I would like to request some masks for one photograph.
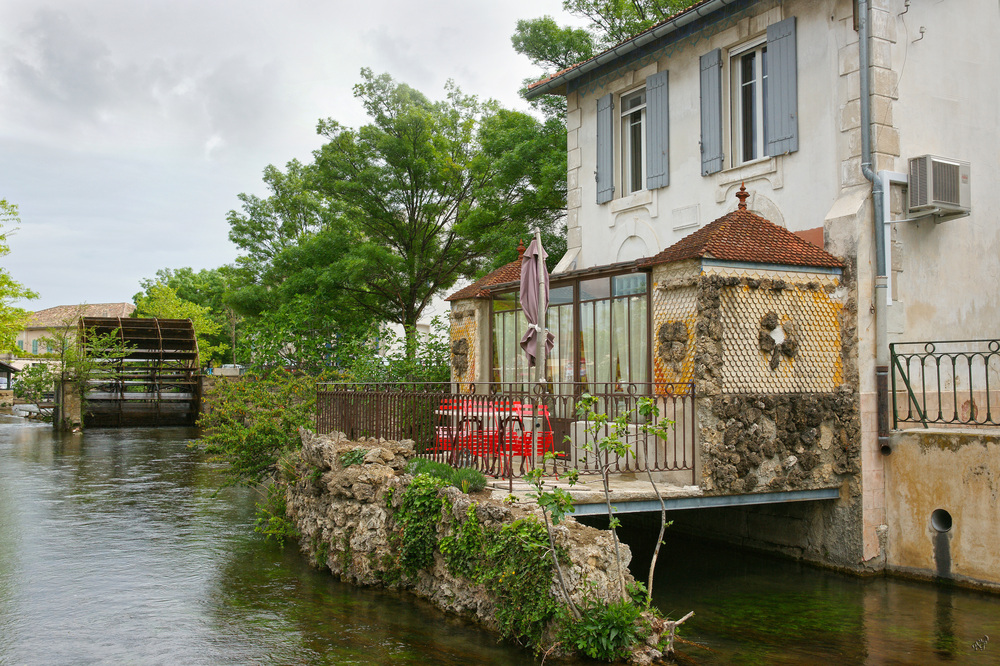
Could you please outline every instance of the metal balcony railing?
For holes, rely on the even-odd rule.
[[[685,483],[695,484],[695,395],[692,383],[550,383],[543,388],[518,384],[418,384],[414,383],[378,384],[333,383],[319,385],[317,397],[317,431],[323,433],[342,431],[351,439],[366,437],[414,440],[418,455],[461,467],[474,467],[493,477],[511,479],[539,466],[554,474],[575,467],[582,474],[598,474],[605,465],[616,473],[681,472]],[[579,399],[585,393],[597,398],[594,410],[613,419],[624,415],[624,438],[631,450],[622,456],[588,450],[584,445],[595,440],[595,433],[588,431],[593,422],[577,411]],[[670,420],[667,438],[656,437],[642,426],[648,423],[636,410],[642,397],[654,397],[662,419]],[[602,426],[596,438],[609,434],[610,426]],[[546,460],[547,451],[555,455]]]
[[[893,343],[890,347],[892,370],[892,397],[893,427],[897,429],[903,424],[921,424],[926,428],[931,424],[985,427],[1000,425],[1000,415],[997,408],[1000,403],[1000,340],[970,340]]]

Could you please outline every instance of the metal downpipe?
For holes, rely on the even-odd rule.
[[[888,386],[889,356],[887,326],[887,303],[888,271],[885,258],[885,250],[883,196],[884,183],[874,168],[871,140],[872,125],[871,120],[871,99],[869,33],[870,8],[868,0],[858,0],[859,23],[859,70],[862,161],[861,167],[864,175],[872,184],[873,229],[875,252],[875,270],[874,299],[876,338],[876,366],[875,370],[878,432],[878,445],[884,456],[892,453],[889,438],[889,403]]]

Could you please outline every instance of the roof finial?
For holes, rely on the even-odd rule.
[[[750,196],[745,187],[745,182],[741,183],[741,187],[736,195],[739,200],[738,209],[741,210],[746,210],[746,199]]]
[[[518,253],[518,257],[519,259],[523,258],[523,256],[526,250],[526,248],[523,242],[523,239],[519,239]]]

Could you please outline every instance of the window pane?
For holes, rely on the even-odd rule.
[[[610,283],[608,278],[597,278],[599,279],[585,280],[580,282],[580,301],[588,300],[610,298]]]
[[[748,161],[756,158],[756,117],[755,80],[756,52],[751,52],[741,57],[741,86],[740,90],[742,145],[742,161]]]
[[[630,324],[627,299],[615,299],[612,303],[612,328],[610,375],[612,381],[616,382],[629,381],[630,368],[629,355],[629,337],[628,332]]]
[[[762,123],[763,129],[762,154],[767,156],[767,146],[769,138],[767,131],[768,112],[767,105],[767,91],[768,87],[767,70],[767,51],[766,46],[761,49],[762,91]]]
[[[630,381],[641,382],[650,381],[647,375],[649,364],[647,338],[648,329],[647,322],[647,299],[644,293],[642,296],[633,296],[630,300],[630,318],[631,326],[629,335],[631,351],[631,368]]]
[[[550,288],[550,294],[549,301],[550,305],[557,305],[571,303],[573,302],[573,286],[563,286],[563,287]]]
[[[516,292],[507,292],[509,293],[498,294],[494,296],[493,303],[493,308],[494,312],[509,311],[514,309],[517,304],[517,296]]]
[[[630,162],[629,166],[630,192],[635,192],[643,189],[642,175],[643,151],[642,120],[642,112],[635,112],[630,117],[630,123],[628,139],[630,145],[629,152],[629,156]]]
[[[613,282],[613,292],[614,296],[620,296],[642,294],[646,294],[646,285],[647,275],[644,273],[635,273],[637,274],[615,276],[612,278]]]

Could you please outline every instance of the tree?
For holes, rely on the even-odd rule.
[[[4,268],[0,266],[0,351],[16,351],[16,338],[18,333],[23,330],[31,313],[24,309],[13,305],[14,301],[38,298],[37,294],[12,278],[9,272]],[[4,225],[15,224],[19,222],[17,207],[4,199],[0,199],[0,258],[10,254],[10,250],[7,240],[8,232],[4,230]]]
[[[234,269],[228,265],[214,269],[203,269],[197,272],[189,267],[174,269],[161,269],[157,271],[154,278],[141,280],[140,285],[144,291],[133,295],[133,302],[137,304],[142,295],[157,284],[162,284],[174,290],[180,299],[193,303],[209,310],[209,316],[219,327],[219,331],[214,334],[203,333],[203,337],[211,348],[218,349],[227,345],[231,351],[227,356],[233,364],[237,362],[237,349],[240,343],[239,335],[242,318],[233,308],[227,300],[227,295],[232,288]]]
[[[533,165],[521,163],[521,174],[505,174],[501,167],[484,148],[494,128],[503,127],[502,111],[495,102],[480,103],[475,97],[465,95],[450,81],[446,86],[446,99],[436,102],[385,74],[376,76],[370,69],[362,69],[362,81],[353,89],[373,122],[354,131],[329,118],[319,123],[318,130],[329,142],[314,153],[316,187],[340,205],[339,218],[350,242],[341,264],[348,281],[343,285],[357,304],[382,321],[402,324],[407,332],[407,350],[414,348],[416,323],[435,295],[453,286],[459,277],[471,277],[490,264],[486,259],[495,248],[498,223],[509,231],[504,214],[522,214],[515,224],[550,226],[560,218],[544,205],[540,216],[530,204],[518,212],[510,203],[526,201],[523,192],[533,184],[523,173]],[[507,115],[506,120],[524,125],[528,117]],[[504,234],[513,248],[517,236]]]
[[[692,4],[696,0],[564,0],[562,8],[570,14],[590,21],[587,29],[561,27],[550,16],[518,21],[512,41],[515,50],[546,70],[547,74],[589,59],[601,51],[631,38]]]
[[[137,294],[134,317],[151,317],[173,319],[190,319],[198,342],[199,354],[203,363],[208,365],[216,355],[221,357],[227,349],[226,345],[213,345],[208,338],[219,333],[222,326],[213,320],[210,309],[180,298],[175,290],[162,283],[158,282],[148,287],[144,293]]]

